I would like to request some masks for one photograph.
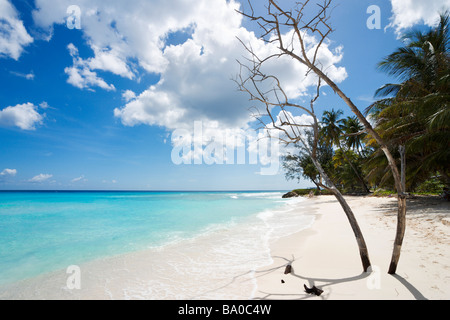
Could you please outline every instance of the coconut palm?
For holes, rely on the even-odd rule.
[[[388,141],[393,152],[401,145],[406,146],[407,174],[409,188],[413,188],[420,183],[439,171],[449,182],[450,142],[449,126],[450,120],[450,110],[448,106],[450,99],[450,58],[449,54],[450,24],[450,17],[448,12],[442,15],[438,26],[424,33],[417,31],[406,34],[403,40],[408,44],[398,49],[379,63],[380,69],[393,76],[397,77],[401,82],[397,84],[388,84],[377,90],[376,95],[383,98],[371,106],[368,110],[377,121],[377,128],[384,140]],[[373,161],[378,165],[379,161]]]
[[[404,173],[410,188],[438,172],[450,183],[450,153],[449,110],[448,105],[450,88],[449,83],[450,75],[449,71],[450,61],[449,53],[450,25],[450,15],[448,11],[441,15],[439,25],[426,32],[415,31],[405,35],[403,40],[406,44],[384,59],[379,65],[380,69],[401,81],[397,84],[387,84],[376,92],[377,96],[384,98],[372,105],[368,110],[377,121],[376,130],[392,155],[400,145],[406,152],[407,169],[403,170],[401,186],[398,180],[398,172],[394,176],[386,170],[387,174],[395,180],[396,189],[405,190],[403,183]],[[399,215],[397,227],[397,231],[389,273],[394,274],[397,267],[406,226],[406,201],[399,195]],[[392,158],[389,162],[392,172],[399,169],[392,166]],[[380,140],[375,135],[372,139]],[[402,168],[406,167],[402,161]]]
[[[354,164],[349,158],[347,154],[342,145],[341,140],[344,136],[343,129],[341,128],[345,127],[345,120],[340,118],[343,114],[343,110],[336,110],[332,109],[331,111],[324,111],[322,119],[322,125],[320,133],[323,141],[325,144],[338,147],[341,152],[347,163],[352,169],[355,175],[358,179],[366,192],[370,192],[370,190],[367,186],[364,180],[361,176]]]
[[[348,117],[343,120],[341,125],[341,129],[344,135],[347,148],[352,149],[358,153],[362,157],[361,152],[363,148],[363,140],[366,135],[364,129],[364,125],[363,127],[356,116]]]
[[[309,180],[315,184],[319,193],[321,189],[320,186],[324,182],[319,172],[315,166],[311,158],[305,150],[300,145],[296,144],[295,146],[301,151],[297,154],[292,154],[290,153],[282,157],[282,165],[285,172],[285,176],[287,180],[296,180],[300,181],[302,177]],[[333,151],[332,147],[322,144],[317,146],[316,154],[317,160],[326,172],[332,171],[333,166],[332,161],[333,155]],[[307,143],[311,145],[314,143],[314,134],[310,131],[305,132]]]

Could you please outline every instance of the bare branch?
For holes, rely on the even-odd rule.
[[[322,186],[332,191],[343,208],[349,220],[357,240],[364,269],[366,272],[370,264],[366,245],[353,213],[342,195],[330,179],[317,160],[317,147],[319,136],[319,123],[314,111],[314,106],[320,95],[320,88],[323,81],[331,87],[353,110],[357,109],[332,80],[326,75],[322,65],[318,59],[320,49],[333,31],[329,22],[329,11],[332,0],[323,0],[323,4],[319,4],[315,15],[304,22],[306,9],[310,3],[310,0],[306,0],[302,3],[297,3],[297,7],[293,10],[283,10],[275,0],[268,0],[267,17],[256,16],[252,6],[250,14],[242,13],[244,17],[256,22],[264,33],[258,38],[266,43],[277,44],[279,52],[265,57],[259,57],[250,45],[246,45],[241,41],[251,58],[245,60],[251,64],[244,67],[241,63],[238,88],[249,95],[250,99],[265,107],[265,115],[267,122],[260,116],[259,122],[272,130],[279,130],[285,135],[281,140],[287,144],[294,143],[301,143],[317,169],[321,177],[326,183]],[[316,94],[312,97],[309,107],[302,106],[290,101],[279,80],[275,75],[267,75],[262,72],[262,66],[272,59],[281,57],[287,56],[303,65],[307,68],[306,76],[313,72],[318,78],[318,83],[316,87]],[[285,109],[290,108],[296,108],[305,112],[314,119],[310,126],[296,123],[293,115]],[[312,129],[314,133],[313,145],[309,146],[303,137],[302,130]],[[307,47],[305,39],[306,35],[319,38],[314,48]],[[291,38],[287,39],[282,33],[286,28],[292,32]],[[360,119],[370,133],[372,133],[367,121]],[[280,110],[278,116],[273,115],[274,110]],[[244,70],[247,74],[243,75]],[[296,52],[299,48],[300,52]],[[375,138],[379,138],[378,134]]]

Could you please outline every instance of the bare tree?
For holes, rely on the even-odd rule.
[[[299,108],[314,117],[314,126],[317,126],[317,119],[313,116],[314,112],[290,102],[282,88],[279,79],[272,75],[265,75],[260,68],[269,61],[283,57],[288,57],[307,67],[307,75],[314,74],[331,88],[347,105],[365,127],[365,131],[376,140],[387,159],[393,175],[398,195],[398,209],[397,230],[389,272],[391,274],[395,274],[400,256],[406,225],[406,198],[405,191],[402,185],[400,174],[395,161],[386,144],[351,100],[327,74],[319,58],[319,52],[333,31],[329,22],[332,0],[324,0],[320,3],[315,3],[316,9],[312,15],[307,15],[307,11],[315,4],[309,0],[305,0],[289,10],[282,9],[275,0],[268,0],[265,13],[261,15],[256,14],[249,0],[249,12],[239,11],[243,16],[258,24],[262,32],[258,38],[266,43],[277,47],[277,52],[264,57],[259,57],[253,48],[240,41],[250,54],[251,58],[247,60],[250,66],[241,63],[241,70],[248,72],[249,76],[239,78],[240,89],[250,94],[252,100],[256,100],[266,106],[267,115],[271,119],[273,127],[283,131],[291,142],[299,142],[299,137],[292,136],[293,129],[300,127],[288,113],[283,110],[288,107]],[[352,216],[351,211],[336,188],[331,188],[346,212],[354,230],[361,251],[366,246],[361,244],[362,236],[355,226],[356,221]],[[276,121],[272,115],[272,109],[278,105],[285,119],[275,127]],[[317,37],[317,45],[313,48],[308,48],[305,39],[307,35]],[[275,85],[272,89],[264,92],[262,83],[272,80]],[[325,180],[326,174],[320,169],[320,165],[316,160],[314,163]],[[286,38],[283,33],[286,30],[290,31],[290,37]],[[314,162],[315,151],[314,146],[310,153]],[[268,96],[275,97],[275,101],[268,101]],[[368,257],[366,262],[362,261],[364,266],[368,266]],[[367,255],[361,252],[362,257]],[[290,127],[289,133],[286,127]]]
[[[267,130],[280,130],[283,134],[279,139],[286,144],[299,144],[306,153],[308,154],[324,182],[318,182],[319,186],[331,191],[335,196],[341,205],[349,221],[357,241],[364,272],[366,272],[371,265],[366,244],[363,235],[352,210],[342,195],[322,167],[317,158],[317,149],[319,137],[319,123],[314,110],[314,104],[319,97],[321,84],[321,79],[318,78],[317,90],[308,107],[295,103],[291,102],[282,86],[277,76],[264,74],[261,69],[266,59],[260,59],[251,48],[243,44],[252,57],[245,63],[239,62],[241,67],[241,71],[236,80],[239,90],[246,93],[250,96],[250,100],[257,102],[265,107],[265,112],[261,113],[258,108],[255,116]],[[312,120],[310,124],[300,124],[295,119],[289,109],[297,109],[305,113],[310,116]],[[306,130],[310,130],[313,134],[313,141],[312,145],[308,144],[306,137]],[[276,111],[280,111],[277,117],[275,114]]]

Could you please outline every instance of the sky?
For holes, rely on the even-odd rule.
[[[247,1],[227,0],[154,0],[116,1],[86,0],[0,0],[0,190],[286,190],[312,186],[308,181],[287,181],[279,162],[279,154],[287,151],[280,146],[261,138],[263,134],[251,111],[254,104],[245,93],[239,92],[234,81],[239,72],[239,63],[247,54],[239,39],[261,54],[271,53],[273,48],[257,39],[260,29],[235,11],[249,9]],[[374,100],[373,93],[383,84],[395,81],[378,70],[376,64],[402,44],[400,36],[412,28],[426,28],[434,25],[442,8],[450,8],[450,0],[334,0],[331,21],[334,31],[322,46],[319,58],[330,76],[362,111]],[[311,77],[305,77],[304,67],[285,59],[269,63],[266,70],[279,75],[286,92],[292,100],[303,104],[310,99],[315,83]],[[342,109],[346,117],[352,113],[329,87],[323,86],[316,107],[317,115],[328,109]],[[291,8],[295,1],[279,0],[281,6]],[[317,44],[317,39],[310,36],[307,40],[310,46]]]

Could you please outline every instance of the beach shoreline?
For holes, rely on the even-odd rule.
[[[340,300],[390,300],[429,299],[442,300],[450,298],[450,235],[447,222],[450,217],[449,203],[441,200],[408,200],[407,230],[397,275],[393,276],[387,274],[396,226],[396,198],[380,198],[369,196],[345,196],[354,212],[366,240],[372,265],[371,273],[363,273],[356,241],[345,214],[334,196],[320,196],[294,199],[288,203],[289,210],[267,211],[258,214],[258,225],[231,225],[183,242],[170,244],[165,247],[118,255],[81,264],[81,289],[72,290],[66,286],[71,275],[61,270],[12,284],[0,289],[0,300],[128,300],[148,299],[153,300],[289,300],[293,299]],[[324,291],[320,297],[305,293],[304,286],[315,286]],[[291,274],[283,274],[287,265],[293,266]]]
[[[66,283],[77,275],[62,269],[5,285],[0,287],[0,299],[15,300],[19,299],[78,300],[95,299],[106,300],[110,299],[117,300],[188,300],[195,299],[218,300],[222,299],[245,300],[251,299],[256,287],[254,276],[255,270],[272,262],[269,245],[272,241],[286,234],[294,234],[300,230],[309,227],[313,221],[313,214],[303,214],[308,206],[306,199],[281,199],[281,192],[275,200],[279,205],[265,209],[249,216],[244,215],[241,219],[232,219],[224,224],[210,225],[194,237],[176,239],[161,246],[151,247],[147,249],[94,259],[74,266],[79,272],[79,288],[72,288]],[[267,194],[273,198],[274,194]]]
[[[274,262],[269,266],[260,269],[256,273],[258,287],[254,299],[287,299],[350,300],[445,300],[450,298],[450,241],[448,220],[450,216],[449,203],[439,199],[413,199],[408,201],[407,229],[397,274],[392,276],[387,274],[391,256],[396,227],[396,207],[397,203],[396,198],[364,196],[345,197],[354,212],[366,240],[372,265],[372,271],[364,274],[357,245],[347,219],[341,207],[333,196],[321,196],[307,201],[314,202],[317,214],[316,221],[310,229],[281,239],[271,246],[271,252]],[[324,291],[320,297],[305,293],[304,285],[310,288],[315,286]],[[292,266],[292,274],[283,274],[287,264]]]

